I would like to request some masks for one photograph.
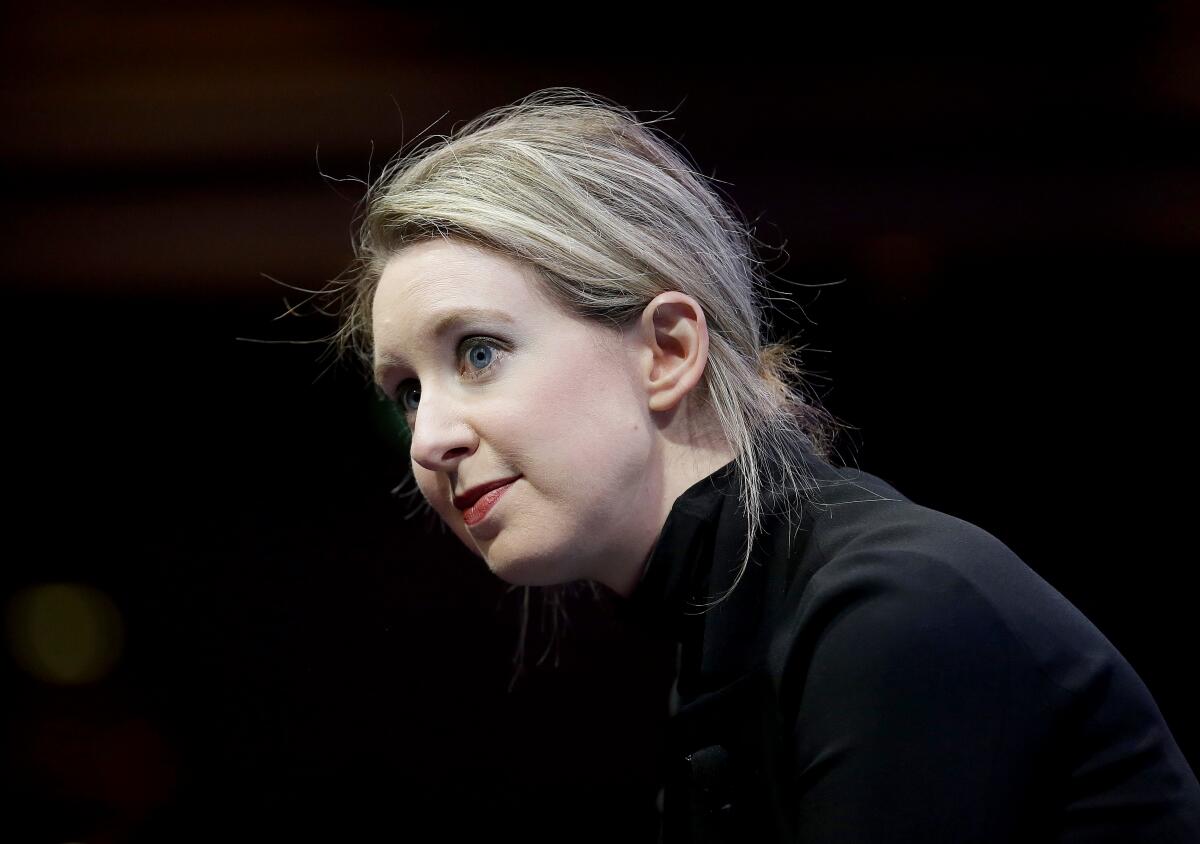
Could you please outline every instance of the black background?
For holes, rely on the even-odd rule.
[[[508,692],[519,596],[391,495],[408,459],[382,424],[364,373],[320,359],[321,343],[331,328],[322,316],[278,318],[299,288],[319,286],[348,264],[350,227],[361,185],[402,144],[549,85],[579,85],[647,114],[673,112],[663,126],[740,207],[765,243],[784,302],[776,327],[801,336],[818,393],[852,430],[839,452],[919,502],[975,522],[999,537],[1093,620],[1143,676],[1193,767],[1200,761],[1199,699],[1190,681],[1195,639],[1183,363],[1192,330],[1185,303],[1200,261],[1200,25],[1191,3],[1138,4],[1133,12],[1037,14],[975,6],[957,19],[906,13],[720,10],[680,21],[595,7],[558,20],[521,13],[402,12],[381,4],[100,8],[58,3],[4,12],[1,160],[5,222],[0,241],[8,483],[4,595],[45,582],[82,582],[106,592],[122,614],[125,648],[111,673],[88,686],[48,686],[4,656],[6,841],[333,840],[460,838],[472,833],[529,840],[653,840],[655,778],[666,686],[663,655],[615,624],[605,603],[578,602],[558,669],[542,664]]]

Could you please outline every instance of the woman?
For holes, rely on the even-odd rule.
[[[1116,650],[1082,615],[995,538],[968,523],[915,505],[878,478],[827,462],[833,424],[805,395],[792,347],[765,342],[760,275],[746,227],[677,151],[627,111],[579,91],[553,88],[486,115],[391,164],[369,194],[353,277],[337,286],[345,316],[340,344],[357,349],[407,421],[415,485],[442,519],[501,579],[525,587],[596,581],[623,597],[628,615],[680,644],[661,832],[665,841],[965,841],[1200,840],[1200,788],[1142,682]]]

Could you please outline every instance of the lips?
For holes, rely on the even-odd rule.
[[[476,525],[484,520],[500,498],[502,498],[515,482],[515,478],[497,488],[490,490],[482,495],[475,503],[463,511],[463,521],[469,527]]]
[[[482,497],[489,492],[512,483],[522,476],[514,476],[488,482],[466,490],[463,494],[454,496],[453,505],[462,512],[471,507]]]

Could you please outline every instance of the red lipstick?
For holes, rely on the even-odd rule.
[[[466,525],[471,526],[483,520],[494,505],[515,482],[516,478],[504,482],[499,486],[491,489],[480,496],[471,504],[463,510],[463,518]]]

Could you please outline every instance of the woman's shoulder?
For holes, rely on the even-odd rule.
[[[817,459],[811,462],[816,493],[801,521],[791,563],[793,575],[788,590],[788,614],[792,625],[817,624],[831,611],[842,613],[842,624],[850,620],[887,626],[878,632],[896,641],[931,631],[984,645],[986,641],[1003,640],[1008,647],[1023,651],[1032,664],[1061,680],[1063,655],[1102,654],[1108,659],[1120,657],[1115,648],[1078,609],[991,532],[956,516],[912,502],[889,483],[863,470],[837,467]]]
[[[1165,825],[1196,823],[1197,784],[1144,683],[1117,649],[1080,611],[992,534],[960,518],[913,503],[884,481],[862,471],[826,467],[814,474],[822,494],[802,520],[789,562],[792,575],[783,612],[775,624],[768,659],[785,720],[794,725],[802,765],[828,758],[833,748],[855,748],[844,765],[848,782],[874,775],[890,758],[897,766],[926,764],[922,777],[956,770],[946,789],[978,777],[979,793],[998,793],[1015,782],[1041,782],[1054,813],[1085,804],[1095,807],[1098,823],[1117,823],[1122,806],[1137,801]]]
[[[874,659],[878,666],[912,664],[959,665],[959,673],[984,672],[976,681],[987,684],[999,676],[1019,684],[1027,697],[1040,687],[1040,702],[1050,708],[1069,708],[1115,679],[1142,711],[1155,708],[1142,682],[1116,647],[1085,615],[998,538],[981,527],[953,515],[914,503],[889,483],[863,470],[837,467],[821,459],[809,459],[816,492],[789,540],[776,539],[775,558],[787,554],[785,595],[772,628],[771,663],[795,682],[814,658],[831,665],[852,657],[862,666]]]

